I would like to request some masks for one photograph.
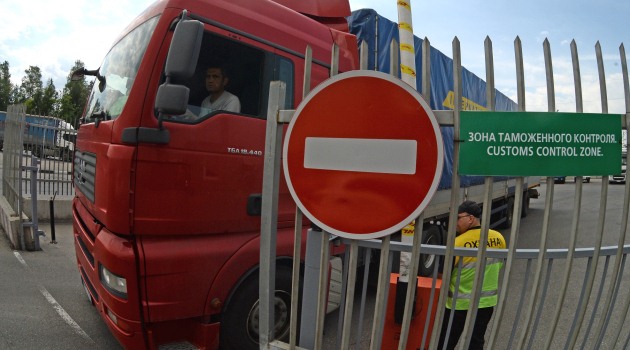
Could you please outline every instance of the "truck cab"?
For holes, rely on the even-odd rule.
[[[76,139],[74,165],[75,198],[73,203],[74,239],[79,272],[90,299],[115,337],[124,347],[153,349],[171,344],[209,349],[256,349],[258,338],[253,311],[257,307],[258,265],[264,141],[269,83],[277,79],[287,84],[286,108],[295,108],[302,98],[304,54],[308,45],[313,50],[312,87],[328,78],[333,43],[340,48],[340,71],[357,68],[357,43],[343,25],[350,9],[347,1],[320,0],[315,4],[303,4],[299,1],[220,1],[164,0],[156,2],[131,23],[112,47],[98,70],[80,72],[96,77]],[[287,313],[286,291],[290,286],[295,206],[282,179],[279,193],[277,303]],[[199,112],[208,93],[205,78],[208,67],[219,64],[225,68],[230,80],[225,88],[240,99],[240,112],[219,110],[203,114]],[[284,337],[289,318],[278,320],[277,334]],[[178,27],[198,28],[178,36]]]

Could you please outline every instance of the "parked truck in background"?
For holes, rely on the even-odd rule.
[[[347,0],[260,0],[255,2],[243,0],[158,0],[127,27],[106,56],[98,70],[78,70],[75,75],[95,75],[97,80],[89,97],[77,137],[73,172],[76,196],[73,202],[74,239],[79,273],[89,298],[115,337],[126,348],[258,349],[258,268],[263,159],[269,83],[277,79],[285,82],[287,89],[285,109],[295,109],[302,99],[306,47],[312,48],[311,89],[329,77],[333,43],[339,47],[339,71],[358,69],[358,49],[356,31],[350,32],[347,17],[351,14]],[[279,186],[278,234],[275,306],[277,338],[286,339],[288,334],[295,206],[283,178]],[[206,68],[223,65],[230,80],[226,89],[240,98],[240,113],[218,111],[195,118],[180,118],[182,113],[197,109],[208,93],[205,88]],[[448,206],[451,171],[447,169],[434,203],[428,207],[424,231],[431,233],[425,241],[441,244]],[[492,205],[498,224],[510,225],[514,195],[514,179],[497,179]],[[463,195],[473,198],[482,193],[479,177],[462,183]],[[452,128],[445,127],[445,149],[452,148]],[[466,100],[481,105],[476,92]],[[525,190],[527,203],[531,190]]]
[[[25,117],[23,131],[23,148],[39,158],[48,156],[53,157],[57,157],[63,160],[70,161],[74,150],[74,144],[69,136],[75,134],[75,131],[71,124],[59,118],[54,117],[33,115],[27,114]],[[4,136],[5,124],[7,116],[6,112],[0,110],[0,149],[2,149],[4,144]]]
[[[608,179],[610,184],[617,183],[625,183],[626,181],[627,167],[627,151],[622,151],[622,156],[621,163],[622,161],[621,171],[619,174],[611,175],[609,175]]]

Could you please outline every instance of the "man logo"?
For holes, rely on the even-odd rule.
[[[79,183],[85,183],[85,179],[83,175],[86,171],[86,164],[85,160],[80,159],[79,162],[78,171],[76,179]]]

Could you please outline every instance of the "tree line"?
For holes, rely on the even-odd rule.
[[[62,90],[58,91],[50,78],[44,85],[40,68],[36,66],[30,66],[25,71],[25,75],[22,79],[20,84],[11,84],[10,66],[7,60],[0,64],[0,111],[7,111],[8,106],[15,104],[24,104],[26,108],[26,113],[31,114],[58,117],[77,127],[78,120],[83,111],[87,98],[93,83],[87,83],[84,76],[74,82],[71,78],[71,72],[84,67],[84,62],[77,60],[68,74],[66,83]]]

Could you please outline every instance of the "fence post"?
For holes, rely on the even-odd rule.
[[[56,238],[55,227],[55,223],[54,204],[54,200],[56,196],[57,192],[58,191],[55,191],[52,198],[49,201],[50,220],[51,236],[51,244],[57,244]]]
[[[282,126],[278,124],[279,107],[284,103],[286,86],[283,82],[275,81],[270,83],[268,114],[265,145],[261,218],[259,290],[259,339],[261,348],[266,347],[275,339],[275,326],[274,310],[276,265],[277,220],[278,210],[278,193],[280,174],[280,168],[282,133]]]
[[[31,206],[32,210],[31,221],[23,223],[23,227],[31,227],[33,235],[34,246],[34,250],[41,250],[41,246],[39,240],[39,236],[45,236],[45,233],[38,228],[37,196],[37,177],[40,161],[38,158],[31,154],[31,166],[23,166],[21,170],[30,171],[30,179],[31,201]]]

